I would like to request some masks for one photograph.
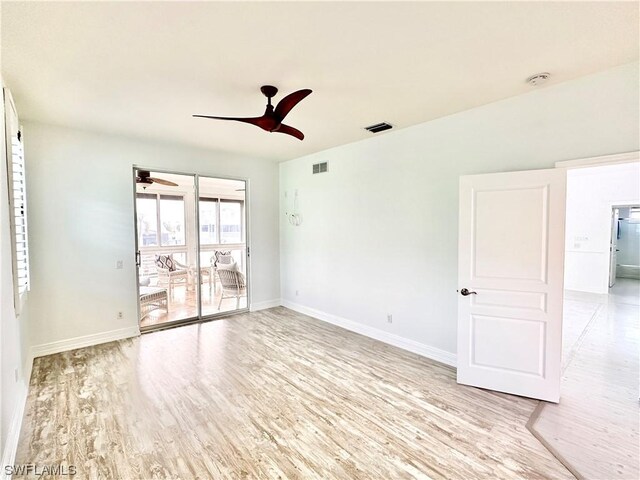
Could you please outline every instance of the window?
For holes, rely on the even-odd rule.
[[[202,245],[231,244],[238,244],[243,242],[244,233],[243,230],[243,216],[244,202],[240,200],[230,200],[217,198],[201,197],[199,203],[200,227],[200,241]]]
[[[217,199],[201,197],[199,203],[200,233],[200,241],[202,245],[210,245],[218,243],[217,240],[217,207],[218,201]]]
[[[139,245],[143,247],[164,246],[186,246],[185,221],[185,205],[183,196],[158,194],[138,193],[136,197],[136,206],[139,238],[138,239]]]
[[[157,199],[157,195],[153,194],[137,194],[137,215],[139,239],[139,246],[158,246],[158,222]]]
[[[184,198],[180,196],[166,195],[160,195],[160,210],[161,232],[161,246],[180,245],[186,245],[185,232],[185,217]]]
[[[30,283],[29,274],[29,253],[28,248],[26,192],[24,153],[22,139],[15,107],[8,90],[4,89],[4,102],[6,115],[5,120],[5,127],[7,131],[7,165],[9,188],[9,199],[11,231],[13,240],[12,245],[15,302],[16,310],[19,314],[21,302],[21,296],[29,290]]]
[[[220,243],[225,244],[242,242],[242,210],[243,202],[239,201],[221,200],[220,205]]]

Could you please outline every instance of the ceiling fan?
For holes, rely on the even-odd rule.
[[[167,186],[179,186],[176,183],[160,178],[150,176],[150,172],[142,170],[137,170],[136,179],[136,184],[142,184],[145,190],[150,184],[156,183]]]
[[[237,118],[239,117],[225,117],[201,115],[193,115],[193,117],[236,121],[255,125],[267,131],[281,133],[291,135],[300,140],[304,140],[304,134],[300,131],[292,127],[282,123],[287,114],[302,100],[313,91],[309,89],[305,89],[294,92],[286,96],[279,102],[275,108],[271,105],[271,98],[277,94],[278,90],[275,86],[265,85],[260,88],[261,92],[267,97],[268,101],[265,112],[261,117]]]

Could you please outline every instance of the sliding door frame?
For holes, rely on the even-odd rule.
[[[190,324],[213,320],[235,314],[246,313],[250,311],[252,289],[251,284],[251,262],[250,193],[250,180],[246,178],[212,174],[204,174],[183,172],[164,168],[158,168],[133,164],[132,169],[133,202],[134,242],[135,281],[136,289],[137,320],[141,333],[155,331]],[[139,241],[138,237],[136,172],[138,170],[145,170],[159,173],[189,176],[194,178],[195,212],[195,230],[197,286],[197,315],[189,318],[167,322],[158,325],[140,326],[141,316],[139,274],[140,267],[138,263]],[[244,224],[245,246],[244,258],[246,270],[247,307],[239,309],[202,316],[202,292],[200,262],[201,247],[200,236],[200,210],[199,206],[200,192],[200,177],[227,180],[242,181],[245,185],[244,212]]]

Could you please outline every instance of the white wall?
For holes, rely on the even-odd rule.
[[[612,205],[640,204],[640,163],[635,163],[568,170],[567,175],[567,204],[565,274],[565,289],[604,294],[608,293],[609,261]]]
[[[249,203],[251,224],[252,300],[254,305],[279,299],[279,262],[277,212],[278,204],[278,166],[268,160],[244,158],[225,153],[85,132],[77,130],[27,122],[24,129],[27,169],[32,280],[31,343],[38,346],[78,337],[101,334],[105,332],[135,329],[137,325],[135,275],[132,164],[209,175],[245,177],[250,180]],[[124,259],[124,269],[116,270],[116,260]],[[118,320],[116,316],[118,311],[124,311],[124,319]]]
[[[456,351],[456,324],[458,179],[460,175],[554,167],[555,161],[639,150],[638,64],[631,64],[439,119],[280,164],[280,232],[282,297],[285,304],[370,333],[390,334],[408,344],[422,344],[442,359]],[[294,228],[286,221],[285,212],[291,210],[291,196],[298,189],[303,225]],[[329,161],[329,173],[312,176],[312,163]],[[387,313],[393,314],[393,323],[387,323]],[[508,220],[517,228],[517,218]]]

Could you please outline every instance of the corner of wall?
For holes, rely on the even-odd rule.
[[[0,476],[1,480],[12,478],[6,474],[5,467],[14,465],[17,452],[19,438],[27,399],[29,381],[22,381],[12,414],[6,439],[2,456],[2,462]],[[29,375],[31,368],[29,367]]]
[[[250,306],[250,311],[253,312],[276,307],[282,305],[280,298],[270,300],[258,302],[252,302]]]

